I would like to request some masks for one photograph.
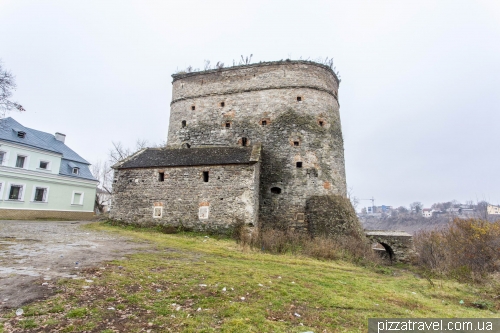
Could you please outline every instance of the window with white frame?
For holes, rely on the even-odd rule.
[[[36,184],[33,188],[33,192],[32,201],[35,202],[47,202],[48,196],[48,187],[36,186]]]
[[[161,206],[154,206],[153,209],[153,218],[161,218],[162,216],[163,211],[163,207]]]
[[[80,174],[79,173],[79,168],[78,167],[74,167],[72,170],[72,173],[76,175]]]
[[[0,180],[0,202],[3,198],[4,182],[1,182]]]
[[[25,186],[21,184],[11,184],[9,189],[8,196],[8,200],[14,200],[23,201],[24,197],[24,188]]]
[[[72,200],[71,204],[76,205],[83,205],[83,203],[84,193],[82,192],[73,191]]]
[[[39,169],[49,170],[50,168],[49,169],[50,165],[50,162],[41,160],[39,163]]]
[[[0,151],[0,165],[4,165],[4,163],[6,160],[6,152],[2,151]]]
[[[19,168],[24,168],[25,166],[26,160],[26,156],[18,155],[16,160],[16,164],[15,166]]]

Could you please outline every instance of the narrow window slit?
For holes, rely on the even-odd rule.
[[[298,102],[302,101],[302,97],[301,96],[297,96],[297,100]]]
[[[302,168],[302,162],[296,162],[296,167],[298,168]]]
[[[220,107],[224,107],[225,106],[225,102],[221,102],[220,105]]]
[[[242,142],[242,146],[247,146],[247,138],[246,137],[242,137],[242,141],[240,142]]]
[[[191,105],[191,110],[193,110],[193,112],[196,108],[194,104],[192,107]]]
[[[183,120],[181,124],[182,124],[182,128],[185,128],[187,123],[186,124],[186,120]]]
[[[159,176],[158,179],[160,182],[164,182],[164,172],[159,172]]]
[[[300,145],[299,141],[294,141],[293,144],[295,146],[299,146]]]
[[[204,182],[208,182],[209,180],[209,171],[203,171],[203,180]]]

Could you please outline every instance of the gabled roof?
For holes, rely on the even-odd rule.
[[[57,140],[53,134],[48,133],[25,127],[12,118],[8,117],[0,120],[0,140],[6,141],[33,148],[42,150],[61,155],[61,163],[59,173],[62,175],[95,180],[89,169],[89,163],[61,141]],[[74,167],[79,168],[79,172],[77,175],[72,173]],[[25,133],[24,137],[19,137],[17,132],[23,132]]]
[[[147,148],[116,164],[112,167],[119,169],[136,168],[168,167],[185,166],[216,165],[239,164],[249,164],[258,162],[260,158],[261,145],[258,144],[251,147],[213,147],[191,148],[178,149],[158,148]]]
[[[62,142],[56,139],[53,134],[48,133],[25,127],[10,117],[0,120],[0,140],[3,140],[48,151],[62,155],[62,158],[73,161],[89,165],[90,163],[88,162],[67,146]],[[27,134],[22,139],[18,135],[19,130]]]

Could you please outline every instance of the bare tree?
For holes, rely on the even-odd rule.
[[[20,111],[25,111],[25,109],[18,103],[11,100],[13,90],[17,89],[16,88],[15,77],[8,71],[3,68],[0,60],[0,120],[5,116],[7,112],[13,109],[16,109]]]
[[[423,204],[420,202],[414,202],[410,204],[410,207],[411,211],[415,211],[416,214],[417,212],[417,214],[421,212],[423,208]]]
[[[98,161],[92,165],[91,170],[92,174],[99,182],[95,200],[95,209],[102,213],[104,212],[105,205],[109,203],[110,197],[112,193],[112,187],[114,175],[112,167],[115,164],[125,159],[140,150],[148,147],[155,148],[161,148],[165,146],[165,142],[160,142],[162,143],[148,145],[148,141],[143,139],[138,139],[135,145],[135,149],[133,149],[126,147],[120,142],[112,142],[113,147],[109,150],[108,161]]]
[[[360,201],[358,197],[356,197],[353,193],[353,188],[351,187],[350,186],[347,190],[347,195],[355,211],[356,211],[358,204],[359,206],[359,201]]]
[[[107,161],[98,161],[92,165],[91,170],[93,175],[99,182],[96,194],[95,201],[95,210],[100,213],[104,213],[105,206],[110,204],[110,197],[112,193],[112,189],[113,171],[110,167],[110,163]]]

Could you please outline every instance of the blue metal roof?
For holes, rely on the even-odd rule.
[[[10,117],[8,117],[0,120],[0,140],[9,141],[18,144],[44,150],[54,153],[62,155],[60,174],[71,176],[78,178],[95,179],[90,172],[89,167],[90,163],[88,162],[61,141],[57,140],[53,134],[48,133],[25,127]],[[80,171],[78,175],[72,174],[72,168],[68,164],[72,162],[80,168]],[[25,133],[24,137],[19,137],[17,132],[23,132]]]

